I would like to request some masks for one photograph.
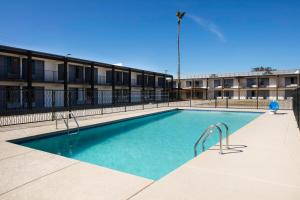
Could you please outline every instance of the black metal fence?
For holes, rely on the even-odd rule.
[[[158,91],[150,90],[134,90],[132,91],[120,89],[114,91],[114,93],[110,90],[92,90],[88,88],[82,89],[71,88],[67,91],[61,90],[48,90],[36,87],[30,91],[26,89],[20,90],[17,86],[4,89],[0,89],[0,126],[54,120],[57,114],[67,114],[70,110],[74,113],[76,117],[80,117],[106,114],[110,113],[123,112],[163,107],[184,107],[207,108],[226,108],[243,109],[267,109],[271,100],[265,99],[234,99],[224,98],[206,99],[196,98],[192,95],[188,96],[182,91],[178,94],[177,90],[170,91],[156,90]],[[299,101],[295,102],[298,98],[300,93],[293,97],[294,103],[293,107],[292,98],[278,101],[281,109],[294,109],[294,113],[298,113],[297,119],[299,122]]]
[[[299,128],[300,126],[300,88],[298,88],[294,90],[293,97],[293,111]]]

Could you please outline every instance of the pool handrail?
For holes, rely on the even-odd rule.
[[[209,136],[210,135],[216,128],[218,130],[219,134],[219,144],[220,150],[219,148],[220,152],[218,153],[223,154],[222,143],[222,131],[220,127],[215,124],[213,125],[211,125],[207,128],[205,130],[201,135],[194,145],[194,155],[196,158],[197,154],[197,147],[200,142],[204,136],[206,136],[206,134],[207,132]],[[203,149],[203,142],[202,144],[202,151]],[[205,138],[209,137],[208,136],[206,137]]]
[[[57,115],[60,115],[61,117],[61,119],[63,119],[65,126],[66,124],[67,130],[68,135],[69,133],[69,128],[68,121],[68,117],[66,118],[67,120],[66,122],[64,115],[61,114],[63,113],[60,113],[56,114],[56,118],[55,116],[56,122],[56,129],[58,129],[58,119]]]
[[[226,148],[229,149],[229,128],[227,124],[223,122],[218,122],[220,123],[215,124],[220,127],[220,126],[224,126],[226,130]]]
[[[79,129],[79,125],[77,119],[72,111],[69,112],[70,114],[73,118],[77,126],[77,132],[75,133],[79,133],[80,127]]]
[[[66,117],[65,119],[64,115],[61,114],[63,113],[58,113],[59,116],[60,114],[61,118],[62,119],[63,119],[65,126],[66,124],[67,129],[67,133],[70,134],[69,131],[69,117]],[[79,124],[76,117],[72,111],[70,111],[69,114],[70,117],[74,117],[73,118],[77,126],[77,132],[73,133],[75,134],[79,133],[80,128],[79,125]],[[55,116],[56,122],[56,130],[58,127],[58,118],[56,113],[56,118]]]

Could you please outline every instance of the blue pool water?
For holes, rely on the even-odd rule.
[[[242,127],[260,115],[260,113],[226,112],[200,111],[176,110],[124,121],[107,125],[90,128],[81,130],[79,134],[70,135],[62,134],[55,136],[20,142],[21,145],[79,160],[121,171],[156,180],[167,174],[194,157],[193,145],[207,126],[220,122],[224,122],[229,125],[231,133]],[[210,147],[218,142],[218,136],[216,132],[207,140],[206,147]],[[198,151],[201,152],[201,147]]]

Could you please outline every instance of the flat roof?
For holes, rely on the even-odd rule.
[[[261,76],[265,76],[284,75],[296,75],[300,73],[300,70],[298,69],[289,69],[287,70],[282,70],[264,71],[246,72],[227,73],[220,73],[202,74],[186,75],[182,75],[181,78],[181,80],[188,79],[194,79],[213,78],[227,78],[242,77]]]
[[[104,63],[96,61],[89,60],[72,57],[70,57],[54,54],[37,51],[19,48],[9,46],[1,45],[0,46],[0,51],[2,52],[16,54],[26,55],[30,54],[34,57],[38,57],[40,58],[56,60],[60,61],[64,61],[67,59],[68,62],[74,62],[74,63],[90,65],[94,64],[95,66],[99,66],[107,68],[113,68],[121,70],[130,70],[134,72],[138,72],[141,73],[143,72],[147,74],[153,74],[161,76],[172,77],[174,77],[172,75],[151,71],[144,70],[140,69],[123,66],[120,66],[112,64]]]

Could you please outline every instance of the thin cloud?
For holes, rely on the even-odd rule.
[[[226,42],[224,35],[218,26],[214,23],[199,16],[189,15],[186,16],[188,17],[194,21],[196,23],[206,30],[212,33],[217,36],[220,41],[225,42]]]

